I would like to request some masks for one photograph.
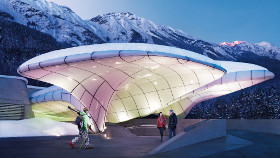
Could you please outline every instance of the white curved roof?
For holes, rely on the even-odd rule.
[[[164,114],[168,114],[169,109],[173,109],[177,114],[186,115],[195,104],[204,100],[234,92],[264,81],[273,78],[274,74],[262,67],[257,65],[237,62],[225,61],[218,61],[202,55],[189,51],[177,48],[150,44],[130,43],[115,43],[111,44],[101,44],[71,48],[50,52],[31,59],[19,67],[18,71],[21,75],[56,85],[57,87],[51,87],[35,93],[32,97],[31,102],[36,103],[51,101],[65,101],[70,103],[78,109],[83,109],[83,107],[88,107],[94,124],[94,131],[103,131],[105,128],[105,121],[114,122],[120,122],[139,117],[145,116],[162,110]]]
[[[33,58],[22,64],[20,67],[23,67],[29,65],[59,58],[62,58],[66,56],[77,56],[86,54],[90,54],[94,52],[102,51],[125,50],[135,50],[140,51],[155,52],[166,53],[170,55],[171,56],[185,56],[194,60],[202,62],[210,63],[211,65],[215,65],[215,67],[220,67],[224,69],[228,72],[242,71],[253,70],[268,70],[265,68],[257,65],[237,62],[221,61],[214,60],[206,56],[190,51],[178,48],[166,46],[152,44],[136,43],[108,43],[104,44],[99,44],[83,46],[76,47],[58,50],[43,54]]]

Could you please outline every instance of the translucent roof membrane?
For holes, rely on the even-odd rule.
[[[274,75],[263,67],[244,63],[228,62],[215,61],[207,57],[185,50],[163,46],[142,44],[106,44],[102,45],[87,46],[56,51],[56,55],[52,52],[37,57],[23,64],[18,70],[21,75],[53,84],[59,87],[51,87],[33,94],[31,101],[35,103],[54,101],[62,101],[70,103],[80,110],[87,106],[90,110],[91,120],[96,132],[103,131],[105,127],[104,123],[107,121],[116,123],[162,111],[167,116],[171,108],[180,116],[185,116],[195,104],[201,101],[233,92],[266,80],[272,78]],[[174,55],[169,51],[175,51]],[[109,46],[113,46],[111,51]],[[69,51],[69,55],[65,53]],[[46,60],[42,60],[44,56]]]

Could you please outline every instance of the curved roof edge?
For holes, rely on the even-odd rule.
[[[28,80],[27,79],[23,77],[13,76],[4,75],[0,75],[0,78],[5,78],[14,79],[23,80],[23,81],[27,83],[25,84],[28,84]]]
[[[27,61],[20,66],[17,71],[20,74],[25,71],[36,69],[44,67],[63,64],[67,64],[80,61],[102,58],[106,58],[119,56],[146,55],[165,56],[188,60],[196,62],[216,68],[226,72],[231,72],[251,70],[267,70],[266,68],[253,64],[244,63],[238,62],[226,61],[222,61],[214,60],[206,56],[190,51],[178,48],[167,46],[157,45],[153,44],[137,43],[107,43],[105,44],[99,44],[83,46],[76,47],[58,50],[43,54],[33,58]]]
[[[106,43],[104,44],[98,44],[82,46],[75,47],[58,50],[57,50],[40,55],[29,60],[21,65],[22,66],[26,66],[32,64],[37,63],[48,60],[68,56],[74,55],[78,55],[92,53],[95,51],[103,51],[122,50],[137,50],[144,51],[169,53],[184,56],[188,55],[188,57],[191,57],[195,59],[207,61],[208,60],[214,60],[208,57],[194,52],[183,49],[167,46],[153,44],[139,43]]]

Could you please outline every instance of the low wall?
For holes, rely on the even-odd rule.
[[[133,133],[138,136],[160,136],[159,130],[156,126],[156,119],[134,119],[132,120],[120,123],[119,124],[119,125],[124,127],[131,131]],[[178,134],[182,132],[184,132],[184,128],[188,127],[205,120],[206,119],[178,119],[176,129],[176,133]],[[167,128],[164,132],[164,135],[167,136],[169,135],[168,129]],[[167,120],[167,126],[168,124],[168,118]]]
[[[280,120],[278,119],[247,119],[243,120],[237,119],[227,119],[227,128],[228,130],[235,129],[251,131],[256,132],[260,132],[276,134],[280,134]]]
[[[104,132],[102,132],[102,134],[106,134],[106,137],[110,137],[108,138],[113,137],[136,137],[136,135],[131,132],[127,129],[122,126],[115,124],[110,123],[106,123],[106,128]]]
[[[226,136],[226,120],[219,119],[221,120],[206,120],[202,122],[196,124],[192,126],[186,128],[185,131],[175,136],[174,138],[170,139],[159,146],[147,154],[150,155],[160,153],[172,150],[186,146],[205,141],[221,137]]]

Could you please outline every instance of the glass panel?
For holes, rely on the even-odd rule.
[[[264,72],[266,71],[261,70],[263,71],[259,71],[256,70],[252,71],[252,75],[253,79],[264,79],[264,74],[265,76]]]
[[[179,101],[181,106],[182,106],[183,110],[185,111],[192,103],[188,98],[184,98],[186,99],[183,99]]]
[[[113,109],[114,109],[116,113],[124,111],[126,111],[124,106],[120,99],[116,99],[118,100],[113,100],[111,103],[113,107]]]
[[[251,80],[249,81],[240,81],[239,83],[242,89],[246,88],[253,85],[253,84]]]
[[[121,99],[127,111],[129,110],[133,110],[137,109],[136,105],[133,99],[131,98],[133,97],[129,97],[127,98]]]
[[[81,99],[81,103],[87,107],[91,107],[90,106],[93,96],[91,95],[86,91],[85,91]]]
[[[54,72],[58,71],[58,70],[66,67],[70,67],[66,64],[60,64],[62,65],[58,65],[52,66],[44,67],[45,70],[53,71]]]
[[[242,72],[237,72],[237,81],[242,81],[251,80],[251,71],[240,71]]]
[[[181,106],[177,101],[176,103],[175,103],[171,105],[171,109],[175,111],[173,112],[176,113],[178,115],[184,112],[183,111],[183,110]]]
[[[149,106],[149,105],[146,98],[144,94],[139,94],[141,95],[136,95],[132,97],[134,98],[136,105],[137,103],[137,107],[140,109],[141,108],[148,108]]]
[[[51,72],[43,70],[44,69],[35,69],[37,70],[27,71],[22,74],[32,77],[30,78],[36,79],[40,78],[48,74],[51,74]]]
[[[160,97],[162,105],[165,106],[165,104],[166,104],[173,100],[172,94],[169,88],[168,90],[164,90],[158,91],[158,93]]]
[[[222,77],[222,81],[223,85],[225,83],[231,82],[235,82],[236,74],[235,72],[231,73],[228,73]]]
[[[79,82],[83,81],[85,79],[91,75],[93,74],[91,73],[90,72],[79,69],[72,67],[68,67],[70,66],[62,68],[57,71],[55,72],[57,72],[73,79],[78,81]]]
[[[137,80],[137,85],[139,85],[144,92],[145,93],[149,92],[156,91],[155,86],[149,81],[142,79],[141,80]]]
[[[97,122],[97,124],[100,130],[103,130],[105,121],[105,117],[106,111],[102,108],[100,108],[99,116]]]
[[[186,93],[189,93],[198,88],[199,88],[199,84],[192,84],[194,85],[190,85],[186,86]]]
[[[128,115],[130,119],[136,118],[139,117],[139,113],[138,110],[130,110],[132,111],[128,111]]]
[[[103,107],[107,109],[107,107],[109,103],[109,101],[111,97],[114,92],[114,90],[107,84],[109,83],[104,82],[97,91],[94,97],[103,105]]]
[[[139,60],[145,57],[146,56],[122,56],[122,59],[126,61],[127,62],[131,62]]]
[[[151,111],[155,111],[159,109],[160,107],[161,109],[161,103],[160,103],[158,94],[156,92],[152,92],[150,93],[146,93],[147,99],[150,106]]]
[[[50,74],[41,78],[40,80],[46,82],[53,84],[66,90],[69,92],[71,92],[78,84],[79,83],[75,81],[71,78],[68,78],[61,75],[52,73],[53,74]]]
[[[62,96],[62,100],[66,102],[70,102],[70,94],[69,93],[67,94],[63,93]]]
[[[118,112],[117,115],[120,122],[126,121],[130,119],[128,116],[129,115],[125,112]]]
[[[99,113],[99,111],[101,107],[99,103],[97,103],[99,102],[95,100],[97,99],[93,99],[91,104],[90,108],[89,112],[90,110],[90,113],[95,121],[97,121]]]
[[[238,83],[239,82],[234,82],[232,83],[228,83],[226,84],[229,89],[233,92],[241,89],[241,88]]]
[[[129,91],[131,95],[136,95],[143,94],[143,92],[139,87],[139,86],[133,83],[129,84],[123,88],[125,89],[123,90],[128,90]]]
[[[139,112],[141,117],[146,116],[149,114],[150,114],[150,109],[149,108],[145,108],[143,109],[139,109]]]
[[[180,87],[172,88],[172,92],[174,97],[174,99],[178,98],[186,94],[187,94],[184,86]]]
[[[103,79],[96,75],[94,75],[85,80],[81,83],[90,93],[90,94],[94,95],[96,92],[96,91],[99,87],[104,81]]]
[[[80,100],[82,96],[85,91],[85,89],[80,85],[79,85],[73,90],[72,95],[74,96]]]
[[[45,101],[53,101],[52,94],[53,93],[47,93],[45,96]]]
[[[167,65],[170,66],[168,65],[178,64],[178,62],[176,58],[165,57],[157,56],[149,56],[150,58],[151,59],[156,62],[162,65]]]
[[[181,76],[179,76],[175,73],[174,72],[172,77],[171,75],[167,77],[166,78],[166,79],[171,87],[171,88],[174,87],[183,86],[184,85],[182,79],[179,77]]]
[[[103,75],[101,76],[116,90],[120,84],[122,82],[129,77],[130,76],[128,76],[122,72],[117,70],[112,71],[107,72]]]
[[[213,81],[214,81],[214,79],[211,73],[207,70],[194,70],[199,80],[200,86],[206,85],[207,84]]]
[[[107,116],[108,122],[114,123],[118,123],[119,121],[116,113],[108,113]]]
[[[117,92],[117,96],[118,94],[119,98],[123,98],[130,97],[130,96],[129,92],[123,89],[118,91]],[[115,96],[114,97],[115,99]]]

